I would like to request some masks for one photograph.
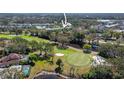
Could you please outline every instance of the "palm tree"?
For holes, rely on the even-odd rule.
[[[39,42],[38,45],[38,49],[40,50],[40,54],[43,54],[44,51],[44,55],[48,55],[47,54],[51,49],[51,44],[43,42]]]
[[[42,49],[44,52],[44,56],[47,57],[48,57],[48,53],[49,55],[53,49],[53,46],[49,43],[43,43]]]
[[[43,51],[43,47],[44,43],[40,42],[38,44],[38,48],[40,51],[40,55],[44,54],[42,53]]]
[[[107,40],[110,36],[111,35],[107,32],[105,32],[104,34],[103,32],[103,36],[106,43],[107,41]]]
[[[51,39],[49,40],[56,41],[56,33],[55,32],[51,32],[49,38]]]
[[[111,29],[109,32],[111,39],[113,37],[114,33]]]
[[[122,33],[116,32],[114,32],[114,37],[117,39],[119,39],[121,34]]]
[[[121,39],[120,38],[116,40],[116,44],[118,48],[119,47],[121,42]]]
[[[30,42],[31,48],[33,51],[37,50],[38,48],[38,42],[34,40]]]

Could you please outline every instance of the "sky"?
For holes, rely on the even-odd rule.
[[[0,12],[3,13],[122,13],[124,10],[124,0],[0,0]]]

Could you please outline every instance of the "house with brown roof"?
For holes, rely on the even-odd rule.
[[[23,58],[22,55],[14,53],[12,53],[7,56],[1,58],[0,61],[0,67],[6,67],[7,66],[19,64],[20,60]]]

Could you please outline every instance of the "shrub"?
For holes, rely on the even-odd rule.
[[[31,54],[29,57],[29,60],[35,61],[39,60],[39,56],[35,54]]]
[[[55,70],[56,73],[58,73],[62,74],[63,70],[61,67],[57,67]]]
[[[26,61],[20,61],[19,65],[28,65],[28,62]]]
[[[61,59],[58,59],[56,63],[59,67],[62,67],[64,65]]]
[[[83,47],[85,53],[91,53],[91,45],[87,44],[86,43]]]

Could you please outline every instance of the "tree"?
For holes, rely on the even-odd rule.
[[[48,53],[51,51],[51,47],[49,45],[51,44],[46,43],[44,49],[43,49],[45,53],[45,57],[47,57]]]
[[[106,58],[112,58],[123,57],[124,55],[124,46],[118,46],[114,44],[106,43],[108,44],[101,44],[99,48],[99,55]]]
[[[83,46],[84,52],[89,53],[91,52],[91,45],[87,44],[86,44]]]
[[[63,65],[62,60],[60,59],[58,59],[56,63],[59,67],[62,67]]]
[[[115,53],[115,46],[109,43],[105,44],[101,44],[99,50],[99,55],[106,58],[115,57],[116,56]]]
[[[115,58],[109,58],[107,61],[111,64],[113,65],[111,66],[114,72],[114,76],[112,77],[117,78],[119,78],[117,79],[122,78],[124,77],[124,67],[123,69],[124,65],[124,57],[119,57]]]
[[[22,30],[20,29],[16,29],[15,32],[16,35],[18,35],[22,34]]]
[[[85,35],[81,30],[80,32],[76,32],[72,33],[74,34],[74,40],[77,44],[82,45],[83,45],[85,37]]]
[[[54,31],[56,32],[51,32],[49,37],[50,39],[51,40],[56,42],[58,37],[58,33],[60,32]]]
[[[29,42],[26,40],[22,38],[18,37],[14,37],[11,41],[11,45],[10,45],[5,48],[5,52],[8,53],[12,53],[13,52],[17,53],[28,54],[30,51],[29,46]]]
[[[68,36],[61,34],[60,33],[57,39],[57,40],[60,44],[60,48],[66,48],[66,46],[65,46],[69,41],[69,40]]]
[[[114,32],[111,30],[107,31],[109,32],[111,39],[114,35]]]
[[[110,37],[110,34],[108,32],[104,32],[106,33],[103,33],[103,36],[106,43],[107,41]]]
[[[117,39],[119,39],[121,34],[120,32],[114,32],[114,37]]]
[[[63,70],[63,67],[64,65],[61,59],[58,59],[56,63],[58,66],[55,70],[56,73],[58,73],[62,74]]]
[[[34,40],[33,40],[31,41],[30,42],[31,48],[34,52],[35,51],[38,49],[38,42]]]
[[[34,54],[30,54],[32,55],[29,55],[29,60],[36,61],[39,59],[38,55]]]
[[[44,57],[48,57],[48,54],[53,54],[54,52],[54,48],[52,44],[48,43],[42,43],[40,42],[38,46],[38,47],[40,51],[40,55],[41,53]],[[44,53],[44,54],[43,55],[43,53]]]
[[[89,79],[112,79],[113,77],[113,73],[110,67],[98,66],[97,67],[93,67],[89,72],[89,73],[84,74],[83,73],[82,78]]]
[[[116,44],[118,48],[119,47],[122,40],[120,38],[116,40]]]
[[[89,41],[89,44],[91,44],[92,37],[90,35],[86,35],[85,39]]]
[[[55,70],[56,73],[58,73],[62,74],[63,70],[61,67],[57,67]]]
[[[43,54],[44,44],[43,42],[39,42],[37,48],[38,46],[38,50],[40,50],[40,55],[42,55]]]

